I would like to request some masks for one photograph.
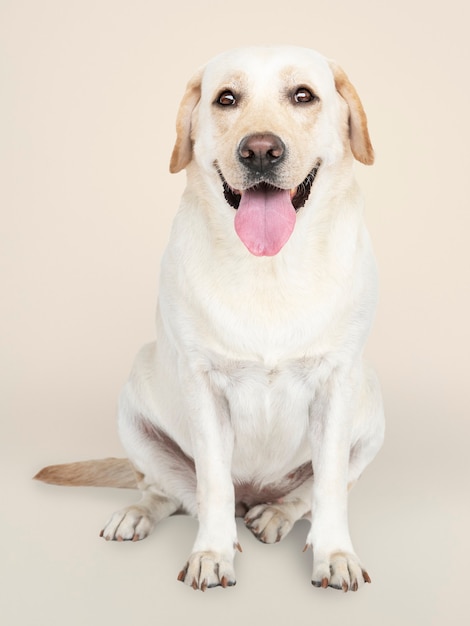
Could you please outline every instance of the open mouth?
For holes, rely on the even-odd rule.
[[[224,196],[228,204],[236,210],[234,222],[236,233],[249,251],[256,256],[275,256],[282,249],[289,239],[294,229],[298,210],[303,207],[309,197],[312,186],[321,163],[319,159],[303,182],[293,189],[283,189],[263,180],[243,190],[238,190],[231,187],[224,178],[216,162],[215,165],[223,183]]]
[[[218,165],[216,164],[217,170],[221,178],[223,185],[224,196],[228,204],[233,208],[238,210],[242,196],[247,191],[263,191],[266,193],[273,193],[286,191],[269,183],[262,181],[243,191],[237,190],[228,185]],[[304,206],[309,197],[312,186],[321,163],[319,159],[314,167],[302,183],[290,191],[290,200],[296,212]]]

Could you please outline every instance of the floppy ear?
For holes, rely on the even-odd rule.
[[[200,98],[202,76],[203,70],[201,69],[189,81],[178,111],[176,123],[177,136],[170,162],[170,173],[177,173],[186,167],[191,160],[192,156],[191,124],[192,114]]]
[[[358,95],[354,87],[343,70],[334,61],[328,61],[334,76],[336,89],[344,99],[348,105],[350,114],[349,121],[349,130],[351,150],[355,158],[362,163],[368,165],[372,165],[374,161],[374,152],[371,143],[368,131],[366,115]]]

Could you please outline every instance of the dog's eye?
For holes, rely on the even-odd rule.
[[[304,87],[299,87],[293,95],[294,102],[299,104],[308,103],[313,101],[317,99],[315,95],[308,89]]]
[[[223,106],[231,106],[235,105],[237,101],[235,95],[230,91],[228,90],[223,92],[219,95],[217,99],[217,103]]]

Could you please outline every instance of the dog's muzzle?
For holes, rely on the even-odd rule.
[[[239,150],[239,159],[251,170],[249,179],[255,179],[255,183],[243,190],[234,189],[226,181],[216,161],[215,165],[223,183],[224,196],[228,204],[238,211],[235,217],[235,229],[238,235],[249,251],[256,256],[274,256],[281,250],[292,234],[296,221],[296,213],[307,201],[320,164],[319,160],[302,183],[293,189],[283,189],[274,185],[271,181],[276,179],[273,171],[285,153],[284,146],[274,141],[271,136],[262,135],[262,139],[258,136],[255,142],[241,142]],[[264,171],[259,171],[260,165]]]
[[[270,182],[265,180],[261,177],[259,181],[243,191],[232,188],[225,179],[217,163],[214,164],[222,181],[224,196],[228,204],[234,209],[238,209],[241,201],[242,194],[249,189],[254,190],[258,189],[283,191],[281,188],[277,187]],[[305,205],[310,195],[311,189],[321,163],[319,159],[315,165],[304,180],[296,187],[290,190],[291,201],[294,208],[297,211]]]

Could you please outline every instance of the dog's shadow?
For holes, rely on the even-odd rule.
[[[304,551],[310,524],[309,520],[300,520],[296,522],[292,530],[281,542],[272,544],[265,544],[256,539],[249,529],[245,525],[242,519],[237,519],[238,538],[244,552],[236,558],[236,567],[237,575],[240,580],[247,578],[255,572],[255,576],[261,575],[265,577],[275,576],[277,578],[281,576],[287,579],[297,578],[301,580],[309,579],[312,572],[312,560],[311,549]]]

